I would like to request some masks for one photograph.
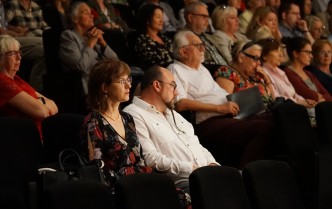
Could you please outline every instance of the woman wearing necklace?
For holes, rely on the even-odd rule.
[[[240,91],[246,89],[256,86],[258,86],[263,99],[264,105],[266,110],[270,110],[271,106],[273,105],[275,96],[274,97],[273,87],[271,84],[271,80],[265,72],[260,65],[261,47],[253,42],[249,41],[240,41],[236,42],[232,51],[232,62],[230,67],[226,66],[221,66],[215,74],[216,82],[230,94],[234,92]]]
[[[90,160],[102,160],[105,164],[103,170],[107,184],[112,190],[117,179],[133,173],[147,173],[152,172],[151,168],[146,166],[142,154],[142,149],[137,137],[135,126],[132,116],[119,110],[120,104],[129,100],[129,93],[131,86],[130,68],[123,62],[111,59],[106,59],[96,64],[92,69],[90,73],[88,87],[88,102],[92,111],[85,119],[82,128],[81,138],[82,140],[82,150],[85,156]]]
[[[312,50],[311,43],[307,39],[300,37],[295,37],[287,40],[286,47],[287,45],[287,52],[291,62],[284,70],[289,80],[292,84],[299,95],[306,99],[311,99],[317,102],[326,101],[332,101],[332,97],[326,89],[322,85],[315,76],[315,75],[308,71],[303,68],[309,65],[312,58]]]
[[[102,160],[104,163],[103,171],[108,187],[113,191],[116,181],[125,176],[136,173],[149,173],[153,172],[152,168],[147,166],[143,157],[142,148],[137,136],[133,117],[129,114],[118,109],[120,104],[129,100],[129,92],[131,87],[132,79],[130,76],[130,69],[128,65],[120,61],[112,59],[106,59],[97,63],[92,69],[90,73],[88,87],[88,102],[92,111],[84,120],[81,133],[82,147],[82,153],[90,160]],[[191,208],[191,201],[189,195],[180,189],[177,189],[178,196],[183,206],[183,209],[187,209]]]

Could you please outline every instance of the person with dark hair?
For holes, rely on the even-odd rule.
[[[326,89],[322,85],[312,73],[303,68],[311,64],[310,63],[312,58],[312,47],[310,42],[306,39],[302,37],[295,37],[287,40],[286,47],[287,45],[287,52],[290,59],[290,64],[284,70],[289,80],[294,87],[297,93],[306,99],[311,99],[317,102],[326,101],[332,101],[332,97]]]
[[[213,79],[210,73],[201,63],[204,56],[204,45],[197,35],[190,31],[180,31],[175,36],[173,46],[176,60],[168,68],[173,74],[178,86],[175,106],[178,111],[185,111],[187,110],[196,111],[196,126],[195,130],[201,141],[208,142],[216,146],[221,150],[232,149],[234,151],[223,158],[225,161],[229,160],[233,161],[231,165],[241,168],[249,162],[260,159],[264,159],[270,139],[272,135],[273,123],[271,120],[258,118],[254,117],[246,119],[237,119],[235,118],[241,110],[236,102],[227,101],[227,91],[219,86]],[[257,64],[256,58],[257,54],[249,54],[249,50],[244,52],[248,55],[243,61],[248,62],[248,65],[252,66]]]
[[[173,62],[173,58],[171,46],[171,39],[161,33],[163,26],[163,10],[160,6],[153,4],[144,4],[140,9],[138,14],[140,35],[138,37],[135,46],[135,50],[142,64],[142,69],[144,70],[152,66],[157,64],[165,67]]]
[[[281,4],[281,0],[266,0],[266,6],[268,6],[274,8],[275,11],[278,11]]]
[[[140,97],[134,97],[132,104],[123,109],[133,116],[136,125],[138,136],[143,148],[143,153],[147,164],[151,166],[160,172],[165,173],[171,176],[178,188],[182,188],[189,193],[189,176],[193,170],[203,166],[215,166],[219,165],[210,152],[201,145],[198,138],[195,134],[192,124],[187,121],[178,113],[174,111],[174,104],[177,93],[177,85],[173,76],[169,70],[158,66],[154,66],[146,71],[141,83],[142,93]]]
[[[298,5],[294,2],[290,1],[286,2],[283,2],[280,7],[278,13],[279,23],[279,29],[282,35],[282,37],[303,37],[307,38],[311,43],[315,42],[309,31],[307,25],[306,21],[303,19],[301,19],[300,9]]]
[[[247,27],[252,18],[255,11],[257,9],[265,6],[265,0],[246,0],[244,1],[246,8],[239,16],[239,24],[240,22],[239,28],[239,32],[243,34],[245,34],[247,29]]]
[[[304,106],[308,108],[313,107],[316,103],[316,101],[308,99],[305,100],[303,97],[297,94],[293,86],[288,79],[284,71],[279,68],[283,58],[283,44],[277,40],[273,39],[263,39],[259,41],[258,40],[258,44],[262,46],[262,51],[261,56],[263,69],[270,78],[274,93],[275,97],[284,97],[285,99],[289,99],[296,103]]]

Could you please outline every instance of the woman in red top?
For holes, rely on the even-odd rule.
[[[34,90],[29,84],[24,81],[18,76],[16,74],[20,66],[21,58],[20,45],[18,41],[10,36],[6,35],[1,35],[0,38],[0,98],[0,116],[21,116],[31,118],[35,121],[41,135],[41,121],[45,118],[58,112],[56,104],[51,100],[42,95]]]

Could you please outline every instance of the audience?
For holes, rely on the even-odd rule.
[[[249,24],[247,28],[246,35],[249,39],[254,40],[258,40],[268,38],[272,38],[280,41],[282,37],[282,36],[279,30],[278,19],[277,15],[274,9],[271,7],[265,6],[267,7],[261,7],[257,9],[254,13],[253,17]]]
[[[329,26],[329,20],[331,19],[332,15],[332,0],[330,0],[327,5],[326,9],[323,9],[325,10],[319,13],[316,13],[316,15],[320,18],[323,23],[323,24],[326,28],[325,33],[326,31],[326,35],[330,35],[331,33],[331,32],[328,26]]]
[[[279,12],[279,29],[282,35],[282,37],[303,37],[307,38],[311,43],[315,42],[309,31],[307,25],[306,21],[303,19],[301,19],[300,10],[299,6],[296,3],[292,2],[285,2],[281,4],[281,5],[278,12]]]
[[[166,67],[173,61],[173,58],[171,46],[172,41],[166,35],[162,35],[161,33],[163,26],[163,10],[160,6],[153,4],[145,4],[140,8],[139,13],[139,22],[140,34],[137,39],[135,46],[135,50],[142,64],[142,69],[145,70],[150,67],[154,65],[158,65]]]
[[[29,74],[31,75],[27,78],[30,85],[39,91],[43,91],[43,82],[42,77],[45,71],[44,51],[43,46],[43,41],[41,37],[27,36],[28,27],[14,27],[8,24],[7,19],[6,21],[5,11],[3,7],[2,0],[0,2],[0,35],[5,34],[10,35],[16,38],[20,43],[22,52],[24,55],[24,59],[29,63],[31,63],[32,67]]]
[[[308,26],[308,29],[311,35],[315,41],[322,38],[327,38],[326,34],[325,33],[325,26],[324,26],[322,21],[317,16],[311,15],[306,17],[306,21]]]
[[[16,74],[19,70],[21,58],[20,43],[12,37],[8,35],[1,35],[0,38],[0,90],[1,94],[0,99],[0,116],[21,116],[30,118],[34,120],[42,138],[41,129],[41,121],[49,116],[57,113],[58,111],[57,107],[55,103],[38,92],[32,87],[18,76]]]
[[[177,85],[171,72],[164,68],[156,66],[147,70],[141,84],[142,93],[140,97],[135,97],[132,103],[123,110],[132,115],[136,125],[138,137],[143,147],[143,153],[147,164],[160,172],[166,173],[172,177],[177,187],[184,189],[187,192],[189,192],[189,176],[194,169],[204,166],[214,165],[219,165],[209,151],[202,146],[194,132],[193,126],[178,113],[173,111],[175,98],[177,94]]]
[[[60,39],[60,43],[59,56],[63,69],[70,71],[78,71],[82,72],[82,83],[85,94],[87,94],[87,82],[90,70],[97,62],[105,58],[117,58],[116,54],[107,44],[103,37],[103,32],[99,29],[94,26],[93,17],[90,8],[86,3],[82,2],[77,2],[73,4],[73,5],[69,14],[71,19],[72,27],[62,32]]]
[[[225,8],[224,6],[217,6],[214,10],[212,14],[212,20],[215,31],[211,39],[214,45],[218,50],[220,54],[221,54],[228,64],[230,64],[232,60],[231,53],[231,49],[236,41],[243,40],[248,40],[247,37],[237,32],[239,27],[239,21],[237,15],[237,8],[229,6]]]
[[[209,15],[207,6],[203,3],[199,2],[193,2],[185,7],[185,18],[187,23],[186,28],[187,29],[198,35],[200,39],[201,39],[205,46],[204,56],[204,60],[203,64],[212,72],[222,65],[227,65],[227,63],[217,49],[212,43],[211,36],[205,33],[206,30],[209,24]]]
[[[239,31],[240,33],[245,34],[247,29],[247,27],[252,18],[255,11],[257,9],[260,7],[264,7],[265,5],[265,0],[244,0],[246,8],[244,11],[244,12],[239,15],[239,23],[240,21]]]
[[[310,42],[306,39],[302,37],[295,37],[288,40],[286,44],[287,48],[287,52],[291,62],[284,70],[289,80],[294,87],[297,93],[306,99],[311,99],[317,102],[326,101],[332,101],[332,97],[329,93],[312,73],[303,68],[311,64],[310,63],[312,58],[312,47]]]
[[[260,63],[261,51],[261,46],[258,45],[250,41],[238,41],[235,45],[232,51],[232,55],[233,59],[231,67],[223,66],[216,72],[217,76],[216,81],[219,85],[229,93],[235,92],[250,88],[256,86],[259,88],[264,104],[266,110],[269,111],[273,105],[275,96],[274,97],[273,87],[271,81],[269,77],[262,68]]]
[[[312,47],[313,55],[313,65],[312,65],[306,68],[312,73],[313,73],[318,80],[330,94],[331,96],[332,94],[332,75],[331,71],[332,53],[332,48],[331,43],[327,40],[322,39],[315,41],[315,42]]]
[[[241,111],[236,103],[227,101],[226,96],[228,93],[215,82],[209,72],[201,63],[204,56],[204,45],[197,35],[190,31],[182,31],[175,35],[174,44],[174,53],[176,60],[168,67],[174,75],[176,82],[178,86],[177,91],[178,93],[175,106],[178,111],[191,110],[196,111],[196,119],[197,125],[195,130],[201,141],[209,141],[217,143],[222,142],[224,148],[236,147],[240,153],[240,162],[237,166],[241,168],[247,163],[254,160],[263,159],[267,150],[267,146],[273,125],[270,121],[256,118],[242,120],[232,118]]]
[[[180,28],[182,28],[186,26],[186,21],[184,15],[184,7],[188,5],[193,2],[196,2],[200,0],[183,0],[184,5],[185,6],[179,10],[179,16],[178,14],[179,18]]]
[[[274,97],[284,97],[285,99],[289,99],[293,101],[298,104],[302,105],[308,108],[312,108],[316,105],[316,101],[308,99],[305,100],[303,97],[297,94],[293,86],[288,79],[284,71],[279,68],[283,58],[283,51],[282,44],[276,40],[272,39],[262,39],[257,43],[262,46],[262,51],[261,56],[262,62],[262,66],[265,72],[270,78],[271,82],[271,86],[273,87]]]

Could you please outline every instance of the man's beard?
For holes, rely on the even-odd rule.
[[[174,100],[173,98],[171,101],[167,102],[165,102],[166,106],[171,110],[174,110],[175,107]]]

